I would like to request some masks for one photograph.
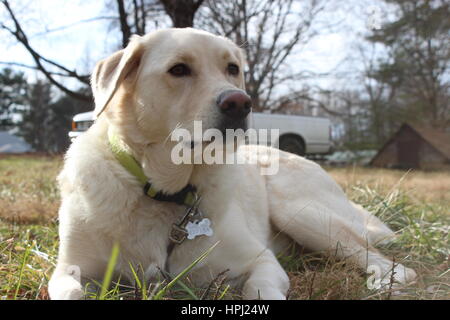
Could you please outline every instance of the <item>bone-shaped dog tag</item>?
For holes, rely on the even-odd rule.
[[[204,235],[208,236],[212,236],[213,235],[213,231],[210,226],[211,222],[208,218],[204,218],[204,219],[191,222],[190,220],[186,226],[186,231],[188,232],[187,239],[191,240],[198,236]]]

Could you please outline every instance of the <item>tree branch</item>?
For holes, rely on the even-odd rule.
[[[29,65],[21,63],[15,62],[0,61],[1,66],[2,65],[15,66],[28,69],[36,70],[40,71],[40,69],[36,66]],[[52,75],[64,77],[72,78],[72,76],[65,73],[59,72],[55,72],[47,71]],[[89,77],[89,75],[84,76],[87,77]]]
[[[128,42],[131,36],[131,30],[127,20],[128,16],[128,15],[125,9],[124,1],[122,0],[115,0],[117,1],[119,16],[119,20],[121,28],[122,36],[122,48],[125,48],[128,44]]]
[[[42,62],[48,63],[66,72],[67,77],[75,78],[81,82],[89,85],[89,77],[80,75],[75,71],[70,70],[59,64],[42,56],[33,49],[27,37],[14,13],[11,8],[7,0],[0,0],[7,10],[15,26],[15,30],[8,27],[3,24],[0,25],[1,28],[7,31],[19,41],[31,55],[36,65],[36,69],[42,72],[50,82],[65,93],[77,99],[88,101],[92,100],[91,96],[84,95],[70,89],[57,81],[54,77],[55,73],[46,69]]]

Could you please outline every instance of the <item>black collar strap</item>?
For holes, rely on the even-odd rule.
[[[171,202],[181,205],[184,205],[188,207],[192,207],[195,203],[198,197],[197,195],[195,186],[190,184],[186,185],[183,189],[178,192],[174,194],[167,194],[161,191],[156,191],[156,189],[152,186],[150,182],[147,182],[143,188],[144,194],[158,201]]]

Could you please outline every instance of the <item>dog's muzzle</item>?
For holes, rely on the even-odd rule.
[[[247,124],[246,119],[251,110],[252,104],[251,99],[244,91],[240,90],[226,90],[219,95],[217,99],[216,104],[222,116],[219,126],[218,126],[221,131],[225,131],[227,129],[247,129]]]

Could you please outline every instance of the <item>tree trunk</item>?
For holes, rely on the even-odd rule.
[[[193,27],[194,17],[196,12],[204,0],[186,0],[182,1],[176,0],[159,0],[163,5],[166,12],[170,17],[173,23],[173,27],[180,28]]]
[[[125,48],[128,44],[128,42],[131,36],[131,31],[129,26],[127,20],[128,15],[125,9],[124,1],[122,0],[117,0],[119,14],[119,18],[122,34],[122,47]]]

